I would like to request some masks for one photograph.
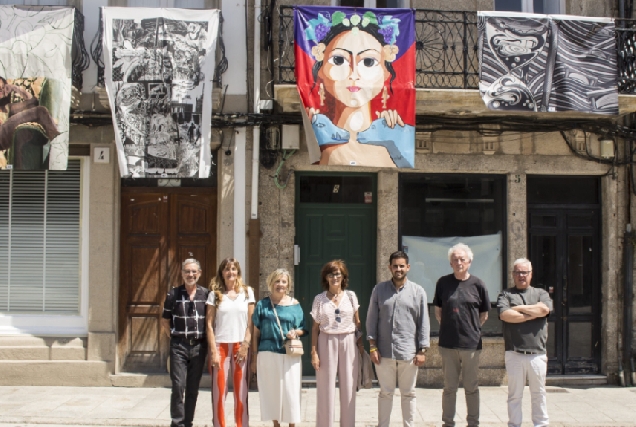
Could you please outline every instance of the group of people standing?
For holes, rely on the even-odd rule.
[[[293,284],[290,272],[278,268],[267,277],[268,296],[256,303],[253,290],[243,282],[239,261],[229,258],[222,261],[208,289],[196,284],[202,272],[196,259],[184,260],[182,271],[184,284],[169,291],[164,304],[163,327],[170,336],[170,373],[172,381],[171,427],[191,427],[206,355],[212,382],[213,423],[215,427],[226,427],[225,403],[230,377],[233,384],[235,424],[239,427],[248,426],[248,386],[250,374],[257,374],[262,421],[272,421],[275,427],[287,422],[292,427],[301,421],[301,357],[288,353],[284,343],[309,334],[299,302],[288,294]],[[374,364],[380,389],[378,397],[378,427],[389,427],[395,389],[400,389],[403,426],[413,426],[416,407],[415,389],[419,367],[424,365],[430,342],[430,330],[427,296],[423,288],[408,279],[409,259],[406,253],[397,250],[389,258],[390,280],[376,284],[372,292],[365,324],[371,362]],[[338,381],[340,405],[340,426],[355,427],[356,392],[361,386],[361,372],[365,353],[358,298],[348,287],[349,274],[344,261],[336,260],[326,263],[321,271],[322,292],[315,297],[311,310],[311,363],[316,372],[317,402],[316,425],[320,427],[334,426],[336,377]],[[440,324],[439,343],[444,381],[442,405],[444,427],[454,426],[456,395],[461,373],[466,398],[468,427],[479,425],[479,358],[482,346],[481,330],[491,307],[487,289],[482,281],[468,272],[474,256],[469,247],[460,243],[449,249],[448,256],[453,273],[438,279],[433,302],[435,316]],[[530,260],[520,258],[513,265],[514,287],[502,291],[497,300],[497,308],[503,325],[509,386],[508,409],[510,427],[521,425],[521,399],[525,382],[529,379],[532,398],[532,419],[536,427],[548,425],[545,391],[547,326],[546,317],[552,310],[552,301],[544,290],[530,286],[532,276]]]

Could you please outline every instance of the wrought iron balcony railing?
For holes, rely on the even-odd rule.
[[[415,9],[416,37],[416,88],[465,89],[478,89],[479,78],[477,13],[465,11],[442,11]],[[616,19],[616,40],[618,64],[618,82],[619,94],[636,94],[636,20],[624,20]],[[279,6],[279,27],[277,60],[278,64],[278,72],[275,78],[276,84],[295,83],[294,68],[295,64],[294,51],[293,6]]]

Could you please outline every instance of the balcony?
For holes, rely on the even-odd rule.
[[[479,72],[477,11],[443,11],[415,9],[416,44],[416,82],[418,106],[417,113],[440,112],[440,106],[445,112],[466,114],[487,112],[478,94]],[[293,6],[279,6],[279,22],[278,45],[275,55],[277,67],[275,71],[276,97],[285,112],[300,111],[298,96],[291,93],[289,85],[295,85],[294,69],[295,65],[294,50]],[[618,89],[620,95],[636,95],[636,20],[624,20],[616,19],[616,34],[618,73]],[[636,111],[636,98],[619,96],[620,111]]]

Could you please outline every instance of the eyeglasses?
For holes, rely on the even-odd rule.
[[[530,274],[531,274],[532,271],[513,271],[513,274],[519,276],[526,276]]]
[[[339,273],[331,273],[327,274],[327,278],[330,279],[338,278],[342,276],[342,273],[338,272]]]
[[[190,274],[195,275],[199,273],[199,270],[187,270],[185,269],[181,271],[186,275]]]
[[[335,311],[336,316],[335,320],[338,324],[339,323],[341,322],[340,312],[339,308],[336,308]]]

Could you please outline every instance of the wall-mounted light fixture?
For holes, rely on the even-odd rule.
[[[608,159],[612,159],[615,155],[615,151],[614,140],[608,136],[604,136],[599,138],[600,150],[600,154],[601,158]]]

